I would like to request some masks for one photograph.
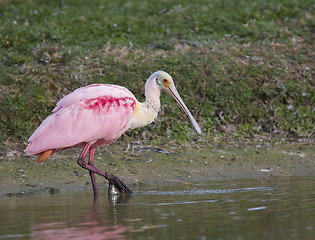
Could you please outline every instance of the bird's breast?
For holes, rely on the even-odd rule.
[[[159,109],[155,109],[145,105],[144,103],[141,103],[137,101],[136,104],[135,110],[128,124],[128,129],[132,129],[140,127],[146,126],[152,122],[157,116],[158,112]]]

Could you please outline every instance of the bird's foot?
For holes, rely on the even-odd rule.
[[[115,187],[112,183],[111,185],[111,182],[109,182],[108,193],[108,195],[115,195],[119,194],[119,192]]]
[[[125,184],[117,177],[113,175],[107,174],[106,178],[109,182],[108,194],[110,195],[113,194],[124,193],[128,193],[132,194],[134,192]]]

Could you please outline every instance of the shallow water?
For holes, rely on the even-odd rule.
[[[315,233],[315,177],[286,177],[263,180],[240,180],[230,181],[216,180],[188,185],[172,183],[168,185],[150,186],[143,186],[133,189],[136,193],[131,196],[117,196],[113,198],[102,196],[93,202],[92,191],[73,191],[14,196],[0,196],[0,239],[314,239]]]

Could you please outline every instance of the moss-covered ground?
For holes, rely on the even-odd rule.
[[[162,109],[159,119],[147,128],[136,130],[128,134],[135,138],[160,142],[174,140],[180,143],[195,140],[206,142],[227,135],[234,139],[254,138],[268,134],[275,134],[287,137],[297,137],[303,140],[313,140],[315,116],[314,111],[315,95],[314,87],[315,65],[314,36],[315,21],[314,12],[315,6],[312,0],[253,1],[249,0],[232,1],[228,0],[168,1],[121,1],[97,0],[85,1],[5,0],[0,2],[0,139],[2,143],[13,142],[24,142],[53,108],[58,100],[78,87],[97,82],[118,84],[128,87],[140,100],[144,100],[144,81],[156,70],[163,69],[172,75],[182,97],[202,127],[204,135],[197,138],[186,118],[178,108],[175,102],[168,97],[162,97]]]
[[[66,184],[76,178],[90,179],[74,162],[65,161],[69,158],[75,161],[79,151],[56,154],[55,161],[49,161],[43,166],[34,164],[34,159],[22,157],[28,138],[41,122],[48,116],[58,100],[78,87],[97,82],[122,85],[130,89],[140,100],[144,101],[144,82],[154,72],[161,69],[171,74],[183,99],[201,126],[203,133],[197,137],[186,117],[171,98],[163,95],[161,112],[158,119],[149,126],[129,132],[118,142],[117,160],[99,157],[105,168],[126,178],[128,183],[137,181],[134,176],[142,181],[158,179],[187,180],[188,176],[200,178],[267,175],[278,174],[314,175],[315,89],[315,5],[313,0],[271,0],[263,1],[241,0],[198,0],[194,1],[164,0],[160,1],[60,0],[53,1],[41,0],[2,0],[0,4],[0,170],[1,189],[13,187],[39,189],[62,183]],[[129,145],[152,149],[165,148],[178,154],[148,154],[142,149],[142,154],[118,154]],[[242,154],[249,146],[254,146],[249,155]],[[292,144],[274,148],[279,142]],[[298,148],[307,142],[305,153]],[[270,151],[260,150],[259,146],[267,146]],[[120,160],[128,171],[121,166],[115,167]],[[236,147],[232,151],[230,146],[226,151],[227,144]],[[195,158],[189,157],[196,150]],[[245,146],[242,150],[238,149],[240,145]],[[55,178],[58,184],[52,184]]]
[[[287,178],[301,176],[315,176],[315,155],[314,148],[308,144],[277,144],[273,146],[260,145],[252,146],[241,146],[233,144],[229,146],[194,146],[188,145],[179,149],[177,144],[158,147],[138,144],[129,145],[124,143],[110,145],[107,150],[99,148],[95,157],[95,164],[97,168],[104,170],[119,177],[132,189],[136,191],[138,186],[171,184],[175,183],[188,184],[210,180],[214,182],[219,179],[231,180],[250,179],[268,179]],[[33,193],[44,191],[53,192],[67,190],[87,190],[92,193],[89,173],[75,163],[80,150],[72,149],[54,155],[43,164],[36,163],[35,159],[15,156],[0,158],[0,195],[10,194]],[[108,183],[104,178],[96,176],[101,195],[106,194]]]

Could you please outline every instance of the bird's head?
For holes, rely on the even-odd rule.
[[[171,76],[167,73],[163,71],[159,71],[155,73],[156,75],[156,82],[160,89],[161,90],[165,92],[170,96],[176,100],[176,101],[188,116],[195,129],[198,134],[201,134],[201,130],[198,124],[181,98],[176,88],[173,80]]]
[[[162,91],[168,92],[168,90],[171,86],[172,87],[171,85],[173,85],[173,87],[175,87],[174,82],[171,76],[167,73],[163,71],[159,71],[157,75],[156,81],[161,90],[164,90]]]

